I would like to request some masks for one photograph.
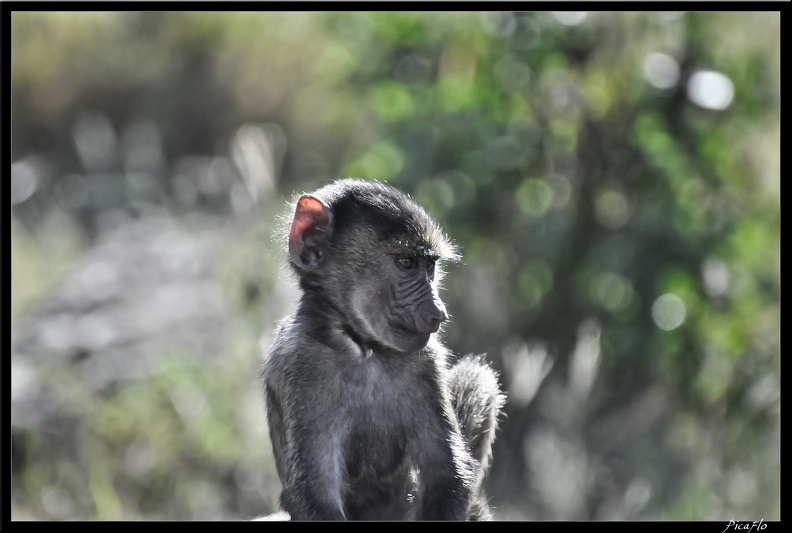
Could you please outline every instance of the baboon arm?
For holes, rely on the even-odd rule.
[[[340,431],[321,431],[300,429],[299,420],[288,429],[293,435],[287,441],[292,443],[292,447],[284,452],[290,457],[289,466],[287,470],[281,500],[282,507],[289,512],[293,520],[346,520],[343,498],[345,479],[343,472],[343,455],[340,443]]]
[[[475,483],[473,462],[462,436],[451,404],[450,397],[442,387],[437,386],[431,393],[432,399],[426,405],[432,405],[431,416],[426,418],[422,428],[423,435],[414,441],[422,446],[416,458],[420,469],[420,483],[417,516],[418,520],[466,520],[473,487]],[[441,383],[444,378],[440,369],[435,383]]]

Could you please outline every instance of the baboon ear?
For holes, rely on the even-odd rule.
[[[326,253],[327,243],[332,233],[334,221],[331,209],[320,199],[311,195],[302,195],[297,202],[294,216],[289,234],[289,254],[292,261],[302,270],[311,271],[319,267],[323,261]]]

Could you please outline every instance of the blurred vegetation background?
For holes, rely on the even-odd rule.
[[[12,147],[11,185],[12,335],[12,519],[247,519],[276,510],[279,491],[258,383],[260,347],[297,299],[274,228],[292,196],[346,175],[387,181],[424,203],[462,248],[464,261],[450,268],[443,297],[453,317],[443,335],[455,353],[487,352],[510,396],[494,453],[488,491],[498,519],[768,520],[780,518],[780,15],[776,12],[517,13],[301,12],[258,13],[14,12],[11,17]]]

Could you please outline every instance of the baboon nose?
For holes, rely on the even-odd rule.
[[[440,306],[431,305],[424,308],[422,316],[423,320],[423,327],[421,333],[434,333],[438,331],[441,325],[448,317],[446,312],[444,306],[440,305]]]

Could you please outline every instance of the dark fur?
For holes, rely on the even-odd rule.
[[[439,261],[456,259],[456,251],[430,216],[409,197],[386,185],[360,180],[341,180],[299,199],[289,237],[289,256],[304,293],[294,314],[281,321],[264,362],[263,378],[269,424],[278,473],[283,485],[281,505],[295,519],[334,520],[427,519],[456,520],[490,518],[481,487],[490,459],[491,447],[503,398],[494,373],[481,358],[467,357],[449,369],[449,354],[433,334],[447,314],[436,292],[441,275]],[[401,257],[415,258],[402,267]]]

